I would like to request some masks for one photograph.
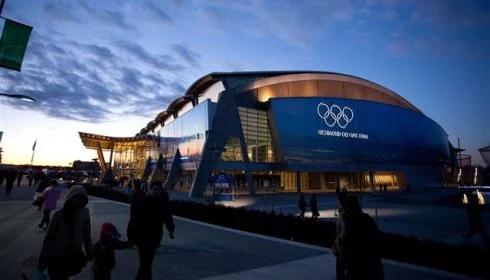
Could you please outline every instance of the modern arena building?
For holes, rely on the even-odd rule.
[[[134,137],[118,138],[84,133],[80,133],[84,145],[89,148],[97,149],[101,163],[105,163],[102,150],[110,150],[109,168],[118,176],[131,173],[142,177],[149,157],[153,159],[159,158],[159,168],[163,169],[167,188],[189,192],[190,196],[199,197],[204,194],[213,174],[220,171],[234,176],[237,188],[252,194],[272,187],[286,192],[307,191],[328,191],[343,188],[358,190],[371,190],[383,186],[393,189],[407,188],[411,190],[443,186],[445,172],[450,163],[450,146],[447,133],[435,122],[398,94],[376,83],[354,76],[336,73],[311,71],[281,71],[277,72],[246,72],[212,73],[201,78],[191,85],[185,94],[173,102]]]

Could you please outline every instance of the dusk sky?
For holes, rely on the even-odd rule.
[[[81,1],[7,0],[2,16],[34,26],[21,72],[0,69],[0,93],[25,94],[38,99],[37,104],[0,98],[0,131],[4,131],[2,142],[5,163],[30,163],[32,143],[38,139],[34,164],[67,165],[77,159],[88,160],[96,157],[96,153],[85,149],[78,136],[78,131],[115,136],[132,136],[148,123],[176,97],[184,94],[188,86],[206,73],[224,71],[315,70],[339,72],[358,76],[383,85],[403,96],[444,128],[453,144],[457,145],[457,137],[461,137],[462,145],[473,157],[473,163],[483,163],[477,149],[490,144],[490,1],[370,0],[362,1],[200,1],[115,0]]]

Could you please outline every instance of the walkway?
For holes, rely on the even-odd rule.
[[[165,236],[154,263],[154,279],[307,279],[335,279],[335,258],[328,249],[246,233],[176,217],[176,238],[172,240]],[[39,252],[44,233],[36,227],[42,215],[30,203],[34,191],[33,187],[14,188],[12,197],[6,198],[0,188],[0,260],[0,274],[4,280],[17,279],[22,262],[36,257]],[[92,214],[93,234],[95,240],[101,223],[107,221],[113,222],[125,237],[125,230],[128,219],[129,209],[127,205],[97,198],[91,198],[88,206]],[[385,261],[386,279],[461,279],[461,276],[435,270],[389,261]],[[117,264],[113,274],[113,279],[133,279],[138,265],[137,252],[131,249],[117,252]],[[90,270],[86,267],[76,279],[90,279]]]

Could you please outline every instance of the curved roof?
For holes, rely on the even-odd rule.
[[[256,71],[252,72],[214,72],[206,75],[198,79],[191,85],[183,96],[176,99],[170,103],[166,110],[159,113],[153,122],[140,131],[140,134],[145,134],[154,129],[158,124],[164,121],[175,112],[176,112],[191,100],[196,98],[212,85],[217,82],[222,81],[229,86],[228,80],[234,85],[230,88],[236,88],[240,91],[245,91],[269,87],[279,84],[289,82],[299,82],[313,80],[340,82],[344,84],[358,86],[362,87],[362,91],[366,91],[366,93],[362,93],[363,97],[344,89],[345,94],[340,95],[328,95],[322,94],[319,96],[325,96],[367,100],[390,104],[421,112],[418,108],[402,97],[389,89],[371,81],[355,76],[340,73],[320,71]]]
[[[91,133],[79,132],[79,135],[81,139],[83,144],[85,147],[95,149],[99,144],[101,149],[111,149],[115,143],[131,143],[153,141],[152,137],[148,135],[140,135],[133,137],[115,137],[96,134]]]

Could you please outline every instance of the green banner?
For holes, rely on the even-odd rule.
[[[27,46],[32,28],[32,27],[7,19],[6,19],[1,38],[0,39],[0,67],[11,69],[13,70],[20,71],[23,59]]]

